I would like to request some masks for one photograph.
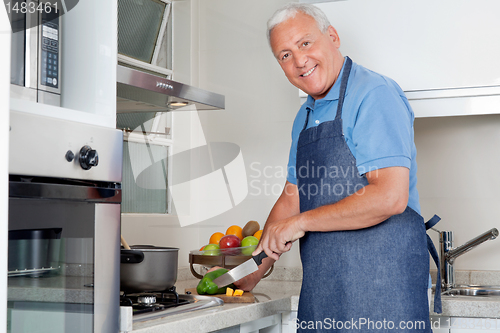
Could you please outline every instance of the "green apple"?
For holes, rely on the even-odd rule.
[[[252,236],[248,236],[244,238],[241,243],[242,247],[241,253],[244,255],[250,256],[255,249],[259,241],[256,237]]]
[[[220,254],[220,249],[219,245],[215,244],[207,244],[203,249],[203,255],[210,255],[215,256]]]
[[[256,237],[252,236],[248,236],[244,238],[243,239],[241,242],[241,246],[244,247],[255,245],[256,245],[260,242],[259,241]]]

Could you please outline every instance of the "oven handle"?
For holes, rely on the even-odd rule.
[[[79,201],[101,203],[121,203],[121,189],[117,188],[110,188],[86,186],[62,184],[44,183],[27,182],[9,181],[9,197],[14,198],[50,199],[55,200],[60,200]]]

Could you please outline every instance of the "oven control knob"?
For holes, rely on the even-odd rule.
[[[75,157],[73,152],[70,150],[69,149],[65,155],[65,157],[68,162],[72,162],[74,158]]]
[[[98,165],[99,160],[97,151],[92,149],[91,147],[86,145],[81,148],[79,155],[79,161],[81,166],[84,170],[88,170]]]

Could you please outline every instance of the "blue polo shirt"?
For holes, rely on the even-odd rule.
[[[342,113],[342,124],[344,136],[347,144],[356,161],[360,175],[370,171],[390,167],[405,167],[410,170],[409,197],[408,206],[420,214],[419,194],[416,187],[417,179],[416,148],[414,142],[414,133],[413,128],[414,114],[401,88],[391,79],[367,69],[353,62],[348,82]],[[296,162],[297,144],[300,133],[304,125],[308,108],[310,112],[307,128],[317,126],[323,122],[330,121],[335,118],[338,102],[341,77],[344,70],[343,66],[338,78],[324,99],[315,100],[309,96],[296,115],[292,130],[292,143],[289,157],[287,181],[297,185],[296,170]]]

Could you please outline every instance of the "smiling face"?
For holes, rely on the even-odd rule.
[[[288,79],[292,84],[310,95],[315,99],[320,99],[325,97],[339,75],[344,59],[338,49],[340,46],[340,41],[336,30],[330,25],[326,33],[321,33],[315,20],[310,16],[301,12],[297,12],[296,16],[287,20],[273,28],[270,35],[271,48],[274,54]]]

